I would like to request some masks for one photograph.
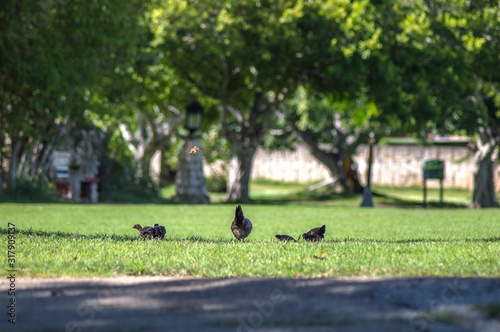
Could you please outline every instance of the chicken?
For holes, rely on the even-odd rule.
[[[310,242],[319,242],[324,238],[325,230],[326,232],[326,227],[324,224],[323,226],[316,228],[312,229],[308,232],[303,234],[302,236],[305,241]]]
[[[284,242],[297,242],[293,237],[286,235],[275,235],[275,236],[279,241]]]
[[[190,154],[197,156],[196,155],[202,150],[199,147],[195,146],[194,145],[192,149],[191,147]]]
[[[251,233],[252,229],[252,225],[251,221],[247,218],[245,218],[242,210],[241,205],[238,205],[235,210],[235,217],[231,225],[231,229],[233,234],[238,240],[242,241]]]
[[[141,227],[141,225],[139,224],[135,224],[133,227],[133,228],[138,230],[142,238],[145,238],[150,239],[154,236],[155,232],[154,228],[150,226]]]
[[[153,237],[156,239],[164,239],[165,233],[166,235],[166,231],[165,227],[158,224],[155,224],[153,229],[154,231]]]

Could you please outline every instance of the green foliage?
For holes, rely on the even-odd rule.
[[[232,276],[287,277],[388,276],[477,276],[500,277],[498,269],[499,239],[494,233],[500,224],[498,213],[489,209],[479,210],[367,209],[318,205],[244,205],[245,214],[254,224],[254,229],[245,243],[234,241],[229,226],[234,214],[234,206],[224,205],[197,206],[177,205],[34,205],[2,204],[2,216],[16,225],[18,246],[16,260],[20,275],[41,277],[54,276],[172,275],[177,276],[227,277]],[[326,224],[326,239],[320,243],[278,243],[273,235],[285,233],[295,237],[311,228]],[[147,225],[158,223],[166,226],[168,236],[162,241],[140,239],[138,232],[131,227],[136,223]],[[6,245],[6,229],[3,225],[0,229],[0,245]],[[1,252],[0,259],[5,259],[7,252]]]
[[[227,189],[227,177],[223,174],[217,174],[210,176],[206,177],[206,188],[208,192],[219,193],[225,193]]]
[[[126,182],[121,185],[116,187],[108,187],[102,192],[100,197],[100,201],[104,203],[116,203],[139,204],[149,204],[162,203],[167,201],[161,198],[157,190],[146,184],[136,183],[130,182]]]
[[[117,137],[118,124],[125,124],[134,130],[139,127],[138,113],[163,125],[182,111],[187,101],[196,95],[205,107],[204,130],[235,135],[240,143],[246,125],[257,117],[250,115],[256,95],[263,93],[277,109],[282,104],[286,114],[303,129],[309,129],[316,140],[324,143],[333,141],[332,118],[340,116],[345,131],[371,131],[380,136],[397,132],[422,137],[427,133],[475,133],[486,124],[495,131],[500,110],[500,27],[498,2],[494,1],[437,0],[432,2],[418,1],[359,0],[295,1],[216,0],[196,1],[181,0],[129,1],[50,1],[35,3],[29,1],[5,0],[0,11],[0,31],[4,37],[0,43],[0,140],[5,162],[12,156],[12,144],[21,141],[26,152],[29,140],[56,141],[60,134],[59,125],[63,123],[78,127],[90,122],[107,129],[112,138],[110,142],[111,158],[124,169],[135,168],[125,143]],[[295,142],[285,118],[276,118],[271,112],[260,118],[257,127],[265,131],[272,128],[272,135],[265,139],[248,137],[269,148],[288,148]],[[169,131],[170,138],[163,144],[169,168],[175,168],[179,142],[176,128]],[[228,145],[211,132],[208,140],[219,143],[210,147],[210,159],[227,161]]]
[[[3,88],[10,111],[7,115],[10,125],[36,126],[41,117],[47,118],[47,109],[53,120],[59,116],[68,116],[75,120],[83,115],[83,110],[88,101],[88,90],[106,75],[113,72],[115,68],[113,64],[120,59],[119,50],[124,50],[136,41],[134,25],[138,22],[134,16],[141,12],[137,2],[129,2],[125,5],[117,1],[107,1],[106,5],[96,2],[88,3],[80,1],[65,2],[60,4],[55,2],[34,6],[28,2],[8,1],[2,8],[2,17],[8,22],[5,33],[7,37],[2,44],[4,60],[4,64],[9,70],[2,75]],[[26,118],[29,114],[29,121],[22,124],[18,122]]]
[[[7,188],[4,193],[0,197],[0,202],[34,202],[39,203],[46,202],[50,202],[50,203],[59,201],[56,190],[53,185],[46,182],[42,177],[39,177],[33,181],[23,178],[19,178],[16,188]]]
[[[44,1],[36,3],[31,1],[9,1],[3,1],[0,13],[0,27],[3,38],[0,44],[0,60],[2,67],[0,74],[0,140],[2,145],[7,144],[3,156],[5,161],[21,158],[14,150],[15,144],[21,143],[21,151],[30,151],[30,142],[40,142],[49,151],[62,142],[63,126],[77,128],[84,127],[96,118],[95,114],[112,113],[111,108],[95,107],[91,112],[89,108],[96,105],[94,93],[102,91],[104,85],[115,72],[119,71],[125,61],[133,52],[140,34],[139,21],[144,9],[141,1],[130,1],[125,4],[115,0],[99,1]],[[16,169],[7,169],[13,177],[21,172]],[[32,167],[38,167],[37,172],[46,166],[35,162]]]

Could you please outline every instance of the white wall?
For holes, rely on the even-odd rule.
[[[473,179],[474,165],[473,156],[466,147],[428,146],[374,146],[374,160],[372,178],[373,184],[379,184],[393,186],[401,186],[422,185],[422,159],[441,159],[445,161],[445,175],[444,186],[473,190]],[[289,182],[308,182],[321,181],[330,178],[329,170],[312,156],[305,145],[298,145],[295,151],[266,151],[260,148],[255,157],[252,178],[263,178],[273,180]],[[368,150],[368,146],[360,146],[354,159],[357,164],[362,185],[365,183]],[[500,189],[500,165],[496,165],[495,177],[496,187]],[[427,180],[428,187],[440,185],[437,180]]]

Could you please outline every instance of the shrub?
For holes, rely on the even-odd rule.
[[[26,203],[31,202],[58,202],[58,197],[57,192],[53,184],[49,183],[41,177],[33,180],[22,178],[17,179],[15,187],[9,187],[5,190],[4,195],[0,196],[0,200],[10,202],[22,202]]]
[[[225,175],[221,174],[216,174],[206,178],[206,187],[208,192],[226,192],[227,190],[227,178]]]

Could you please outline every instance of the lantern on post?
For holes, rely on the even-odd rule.
[[[189,135],[185,137],[185,141],[179,157],[179,162],[176,183],[176,198],[181,201],[191,204],[206,204],[211,203],[206,192],[206,184],[203,172],[203,163],[201,143],[201,137],[194,135],[201,127],[203,108],[196,100],[186,106],[186,115],[185,128],[189,131]],[[195,150],[195,154],[190,152]]]
[[[201,124],[203,112],[203,107],[196,101],[192,102],[186,106],[186,115],[185,128],[189,130],[191,136],[195,132],[201,128]]]

